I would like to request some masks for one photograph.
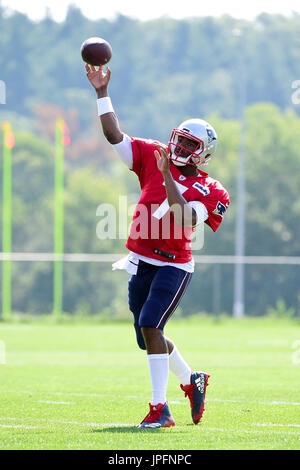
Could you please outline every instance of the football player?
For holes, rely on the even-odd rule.
[[[179,304],[191,280],[194,270],[194,263],[191,251],[191,236],[196,226],[205,222],[213,231],[217,230],[230,203],[228,192],[219,182],[200,169],[214,154],[217,144],[217,135],[213,127],[202,119],[189,119],[173,130],[168,146],[156,141],[130,137],[120,130],[119,123],[108,93],[108,88],[111,72],[109,68],[104,71],[102,66],[98,68],[86,64],[87,77],[97,92],[97,107],[105,137],[114,148],[123,162],[138,176],[141,188],[141,198],[136,207],[126,246],[129,250],[129,255],[113,265],[113,269],[125,269],[132,275],[129,284],[129,306],[133,315],[137,341],[140,348],[146,350],[152,386],[152,399],[149,413],[138,426],[142,428],[156,428],[174,426],[174,420],[171,414],[166,397],[169,369],[178,377],[181,388],[190,401],[192,419],[195,424],[199,423],[204,410],[204,401],[209,374],[202,371],[193,371],[184,359],[172,341],[164,335],[164,327]]]

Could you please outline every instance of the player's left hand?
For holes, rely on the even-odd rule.
[[[159,150],[155,150],[154,153],[155,156],[157,160],[157,165],[159,170],[163,173],[165,173],[169,171],[169,157],[167,152],[165,148],[161,147],[158,147]]]

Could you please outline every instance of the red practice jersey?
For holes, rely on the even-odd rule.
[[[157,162],[154,152],[161,143],[156,141],[131,138],[132,143],[133,161],[132,169],[138,176],[142,192],[134,213],[129,237],[125,246],[133,252],[150,258],[177,263],[186,263],[192,260],[192,252],[191,235],[195,228],[179,226],[170,210],[163,177],[157,166]],[[198,170],[198,176],[184,176],[176,165],[170,161],[170,171],[179,191],[187,202],[198,201],[204,204],[208,213],[208,217],[205,223],[211,227],[213,231],[217,230],[230,203],[229,194],[219,181],[212,178],[205,172]]]

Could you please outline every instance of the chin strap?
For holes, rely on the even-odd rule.
[[[195,165],[194,163],[189,163],[181,162],[176,159],[171,157],[171,159],[170,157],[171,161],[175,164],[173,165],[180,166],[184,166],[192,164]],[[172,153],[171,156],[173,155]]]

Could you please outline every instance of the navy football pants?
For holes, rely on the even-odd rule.
[[[137,341],[140,348],[145,350],[146,348],[141,330],[141,327],[151,327],[163,330],[164,326],[175,310],[183,296],[192,277],[192,274],[172,266],[157,266],[146,263],[140,260],[138,267],[137,274],[132,276],[129,282],[129,307],[134,316],[134,325],[136,332]]]

